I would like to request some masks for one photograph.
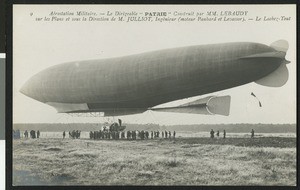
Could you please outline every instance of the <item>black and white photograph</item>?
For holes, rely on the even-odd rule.
[[[12,86],[13,118],[12,149],[12,186],[289,186],[296,186],[297,177],[296,90],[297,71],[296,66],[296,5],[291,4],[237,5],[138,5],[32,4],[14,4],[12,12]]]

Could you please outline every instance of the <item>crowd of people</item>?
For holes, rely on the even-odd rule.
[[[138,131],[140,130],[128,131],[116,131],[104,130],[101,130],[97,131],[90,131],[90,139],[95,139],[93,140],[102,139],[112,139],[116,140],[121,139],[133,140],[140,139],[142,140],[147,139],[155,139],[160,137],[160,133],[162,138],[167,138],[171,139],[171,138],[175,139],[176,134],[175,130],[172,135],[171,131],[150,131],[144,130]]]
[[[78,130],[74,131],[76,130],[71,131],[73,132],[69,131],[69,138],[76,139],[80,138],[81,131]],[[63,133],[63,138],[65,138],[65,130]]]
[[[25,138],[29,138],[28,134],[29,135],[30,133],[30,138],[35,139],[35,138],[39,138],[40,136],[40,132],[41,131],[37,130],[38,131],[32,130],[29,132],[26,130],[25,129],[24,136]]]
[[[210,138],[214,138],[215,136],[214,135],[215,133],[213,129],[211,129],[210,134]],[[223,133],[223,137],[225,140],[226,136],[226,130],[224,130]],[[216,133],[217,138],[219,138],[220,134],[219,129]]]
[[[160,137],[164,139],[171,139],[171,138],[175,139],[176,134],[176,130],[171,133],[171,131],[149,131],[145,130],[121,131],[115,131],[111,130],[108,128],[104,128],[104,129],[97,131],[90,131],[89,136],[90,139],[115,139],[113,140],[124,139],[132,140],[141,139],[141,140],[148,139],[156,139]],[[29,133],[26,129],[23,136],[28,139],[30,134],[30,138],[34,139],[40,137],[40,131],[30,130],[30,132]],[[75,139],[79,139],[81,134],[81,131],[77,130],[72,130],[74,131],[69,131],[69,138]],[[213,129],[211,129],[210,134],[210,138],[215,138],[215,134],[218,139],[220,137],[220,133],[219,129],[216,133]],[[20,139],[20,130],[13,130],[13,139]],[[254,129],[252,129],[250,133],[251,133],[251,138],[254,138]],[[226,137],[226,130],[223,130],[223,135],[222,135],[225,140]],[[66,131],[63,131],[63,139],[64,139],[66,135]]]

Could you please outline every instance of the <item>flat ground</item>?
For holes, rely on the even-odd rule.
[[[111,140],[65,139],[27,139],[13,140],[13,185],[20,185],[296,185],[296,138],[262,137],[252,139],[246,138],[211,139],[207,138],[179,138],[175,140],[166,139],[137,141],[120,140],[116,141]]]

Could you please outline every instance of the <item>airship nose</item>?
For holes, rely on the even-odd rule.
[[[38,81],[36,76],[34,76],[27,81],[25,83],[21,88],[19,91],[20,92],[25,95],[36,100],[42,101],[38,98],[37,94],[38,94],[37,92],[39,88],[38,88],[39,86]]]
[[[20,92],[25,95],[31,97],[32,97],[30,91],[30,85],[29,81],[26,81],[24,85],[23,85],[19,91]]]

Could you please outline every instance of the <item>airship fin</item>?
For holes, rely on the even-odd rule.
[[[231,98],[228,94],[228,96],[223,96],[217,97],[215,96],[210,99],[207,104],[207,108],[212,114],[216,114],[220,115],[229,116],[230,112],[230,106]]]
[[[288,61],[285,59],[286,51],[288,50],[289,46],[288,42],[285,40],[279,40],[274,42],[269,46],[273,48],[278,52],[272,52],[270,53],[275,53],[273,57],[281,58],[283,60],[282,61],[278,68],[273,72],[263,78],[262,78],[258,80],[254,82],[256,83],[264,86],[273,87],[280,87],[284,85],[288,81],[289,75],[289,73],[286,64],[290,63],[290,61]]]
[[[262,78],[254,82],[256,83],[264,86],[273,87],[280,87],[284,85],[288,80],[289,76],[289,73],[287,67],[285,63],[281,63],[279,67],[273,72],[263,78]]]
[[[271,44],[270,43],[270,47],[271,47],[278,51],[286,52],[288,50],[289,46],[288,42],[285,40],[280,40],[276,41]]]
[[[154,108],[150,108],[150,110],[162,112],[168,112],[183,113],[198,114],[213,115],[218,114],[216,115],[221,115],[228,116],[230,112],[230,103],[231,97],[229,96],[215,97],[217,96],[211,96],[201,99],[188,103],[184,104],[174,107],[166,107]]]

